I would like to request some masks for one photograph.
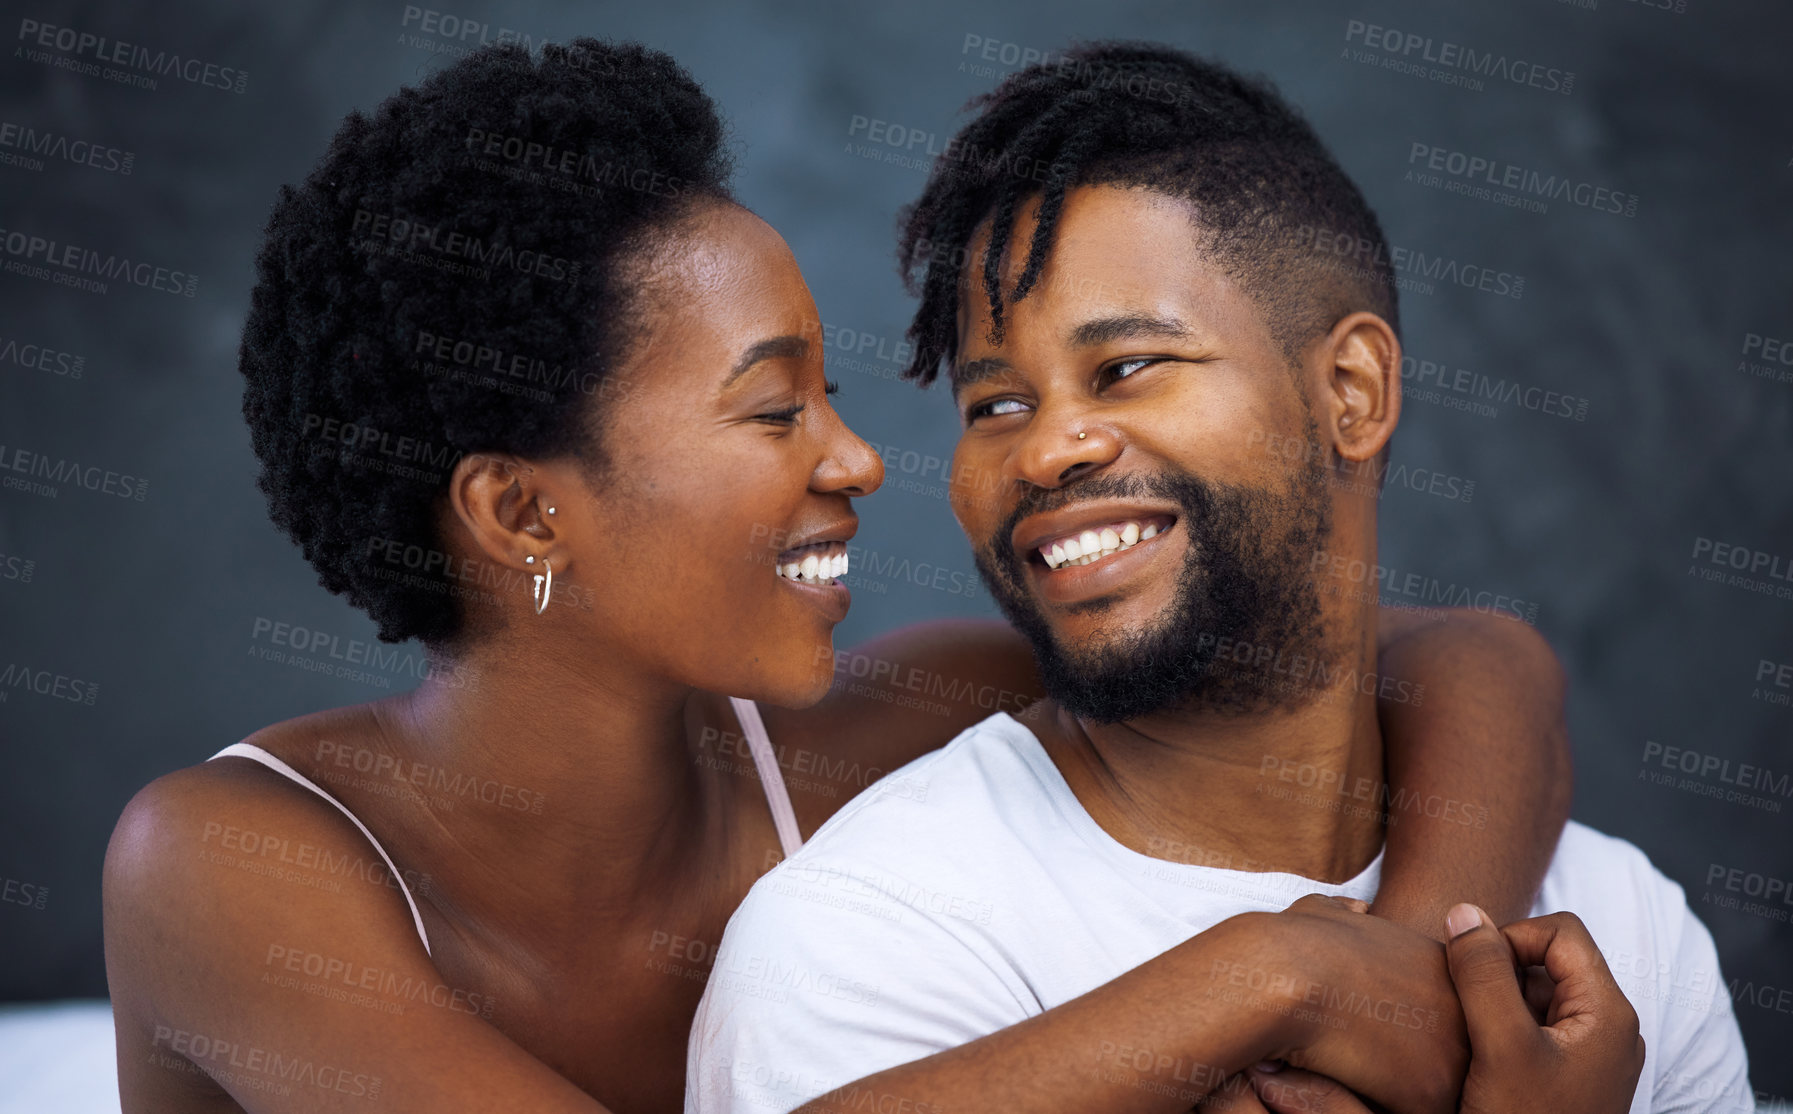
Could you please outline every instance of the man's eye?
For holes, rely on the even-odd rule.
[[[1021,400],[1012,398],[998,398],[974,404],[967,409],[967,421],[974,421],[979,418],[1020,412],[1026,406]]]
[[[1149,358],[1137,358],[1125,360],[1109,366],[1106,370],[1116,379],[1125,378],[1137,371],[1154,363],[1161,362],[1162,358],[1156,357]]]

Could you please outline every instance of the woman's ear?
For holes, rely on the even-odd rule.
[[[497,566],[524,569],[528,555],[553,555],[556,532],[550,507],[558,508],[542,482],[542,473],[526,463],[505,454],[482,453],[465,455],[453,468],[447,493],[450,507],[478,550]]]
[[[1356,312],[1338,321],[1322,345],[1325,358],[1323,397],[1332,419],[1331,435],[1335,451],[1346,461],[1363,462],[1373,458],[1388,442],[1398,421],[1401,399],[1401,344],[1386,321],[1374,313]]]

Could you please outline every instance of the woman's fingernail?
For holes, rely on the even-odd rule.
[[[1454,938],[1480,925],[1480,913],[1476,906],[1466,903],[1461,903],[1452,907],[1448,912],[1446,918],[1446,927],[1450,937]]]

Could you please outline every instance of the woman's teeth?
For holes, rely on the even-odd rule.
[[[1086,565],[1156,536],[1161,530],[1155,522],[1142,527],[1138,521],[1130,520],[1104,527],[1099,530],[1084,530],[1079,534],[1059,539],[1038,549],[1048,566],[1055,569],[1065,565]]]
[[[776,566],[777,575],[800,582],[816,584],[828,583],[845,575],[849,570],[849,556],[844,552],[831,555],[821,556],[814,554],[807,555],[799,562],[791,562]]]

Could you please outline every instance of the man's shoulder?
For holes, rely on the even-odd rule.
[[[1753,1108],[1748,1087],[1747,1057],[1711,931],[1689,903],[1684,888],[1655,866],[1644,851],[1628,841],[1572,821],[1567,825],[1533,911],[1534,915],[1566,909],[1582,919],[1618,984],[1635,1009],[1648,1051],[1635,1109],[1746,1111]]]
[[[1647,1030],[1663,1020],[1658,1012],[1678,1003],[1703,1014],[1713,1009],[1714,993],[1722,993],[1722,980],[1709,932],[1689,904],[1683,888],[1654,865],[1644,851],[1626,840],[1571,821],[1564,833],[1533,910],[1534,915],[1560,911],[1573,912],[1583,921],[1614,975],[1641,1014]]]
[[[962,731],[947,746],[913,760],[870,785],[821,826],[799,850],[760,878],[753,886],[735,918],[746,922],[789,902],[834,902],[848,898],[907,901],[917,886],[932,890],[953,880],[972,882],[982,871],[1002,869],[1004,841],[1025,842],[1024,834],[1014,831],[1005,814],[1027,805],[1028,762],[1020,752],[1027,729],[1002,712]]]
[[[1013,772],[1025,763],[1017,750],[1028,730],[1005,713],[998,713],[965,729],[944,747],[914,759],[873,782],[820,827],[789,862],[838,855],[862,856],[885,851],[907,854],[910,848],[886,842],[891,833],[901,833],[934,845],[953,839],[955,827],[984,817],[997,802],[994,791],[1020,790],[1018,785],[993,781],[992,777]]]
[[[1597,900],[1625,909],[1627,917],[1643,913],[1677,913],[1687,903],[1681,886],[1661,872],[1640,848],[1629,841],[1572,820],[1566,824],[1533,911],[1538,912],[1556,911],[1539,907],[1554,901],[1557,908],[1568,908],[1581,914],[1577,907]]]

